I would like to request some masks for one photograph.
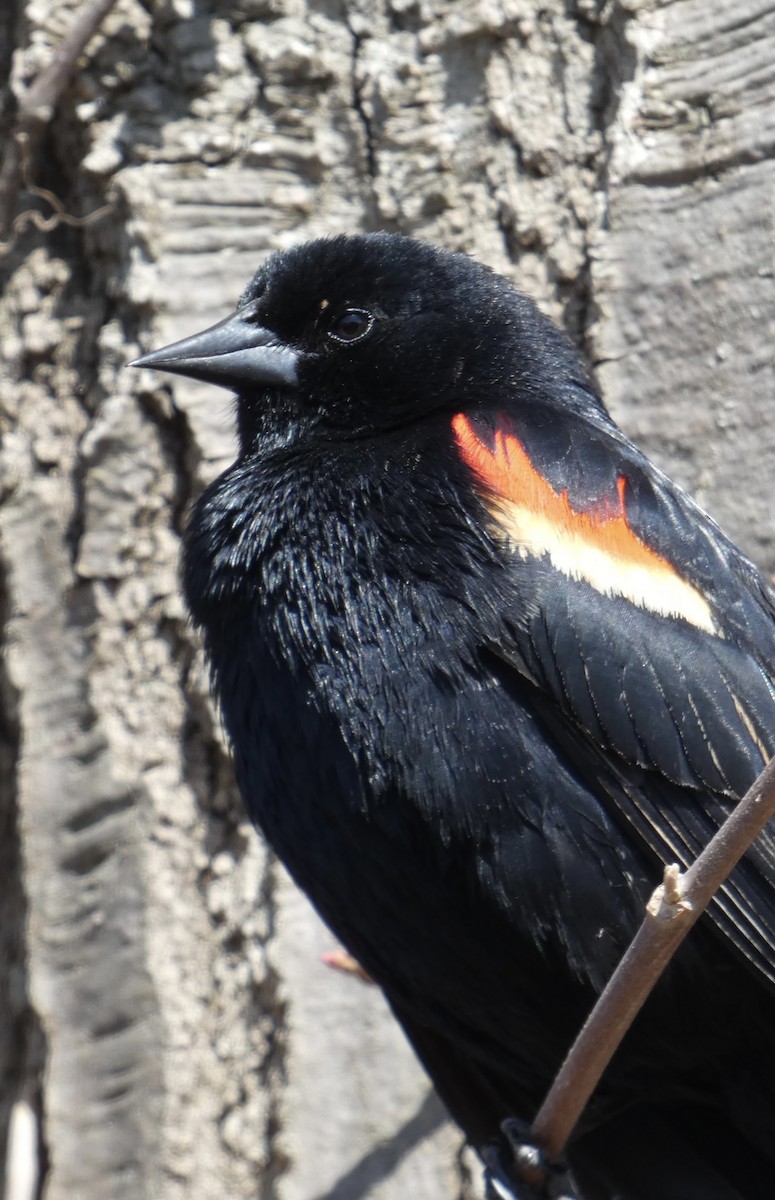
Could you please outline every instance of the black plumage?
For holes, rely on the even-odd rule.
[[[193,621],[201,628],[249,813],[339,938],[379,983],[452,1113],[476,1146],[486,1146],[507,1116],[531,1119],[572,1039],[631,937],[664,862],[692,860],[775,748],[775,611],[769,586],[705,513],[640,454],[613,424],[565,337],[507,282],[472,261],[402,237],[373,234],[313,242],[268,259],[226,323],[142,359],[141,364],[210,380],[237,391],[240,456],[196,504],[185,541],[184,588]],[[679,953],[617,1052],[567,1152],[577,1186],[586,1200],[758,1200],[775,1194],[775,844],[770,830],[750,852]]]

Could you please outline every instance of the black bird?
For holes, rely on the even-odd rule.
[[[453,1116],[480,1150],[497,1140],[504,1118],[531,1119],[585,1016],[632,936],[664,862],[691,862],[775,750],[775,601],[766,581],[705,513],[641,454],[613,424],[569,342],[524,295],[471,259],[399,236],[379,234],[319,240],[270,257],[244,292],[236,313],[208,331],[141,358],[138,364],[207,380],[237,392],[239,458],[202,496],[192,514],[184,550],[184,589],[193,621],[201,628],[248,812],[332,929],[381,987]],[[747,855],[678,954],[614,1058],[567,1150],[575,1188],[589,1200],[773,1200],[775,1181],[775,831],[769,829]]]

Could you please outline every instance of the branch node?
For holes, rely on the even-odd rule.
[[[646,909],[649,917],[656,920],[669,921],[679,917],[693,908],[691,900],[687,899],[684,892],[684,876],[677,864],[673,863],[664,867],[663,881],[654,891],[648,902]]]

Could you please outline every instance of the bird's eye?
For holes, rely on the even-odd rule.
[[[335,320],[328,332],[330,337],[339,342],[351,344],[364,338],[372,329],[375,319],[369,311],[351,308],[345,311]]]

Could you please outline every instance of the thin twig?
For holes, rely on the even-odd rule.
[[[19,192],[25,179],[26,166],[34,157],[46,127],[52,119],[58,103],[74,77],[81,54],[118,0],[92,0],[75,20],[70,30],[61,43],[49,65],[20,97],[14,126],[8,135],[0,167],[0,238],[5,238],[12,227],[17,206]]]
[[[532,1137],[551,1159],[559,1157],[587,1102],[619,1044],[677,948],[749,846],[775,813],[775,758],[772,759],[693,864],[682,874],[676,865],[666,867],[664,881],[653,893],[643,922],[571,1048],[532,1125]]]

